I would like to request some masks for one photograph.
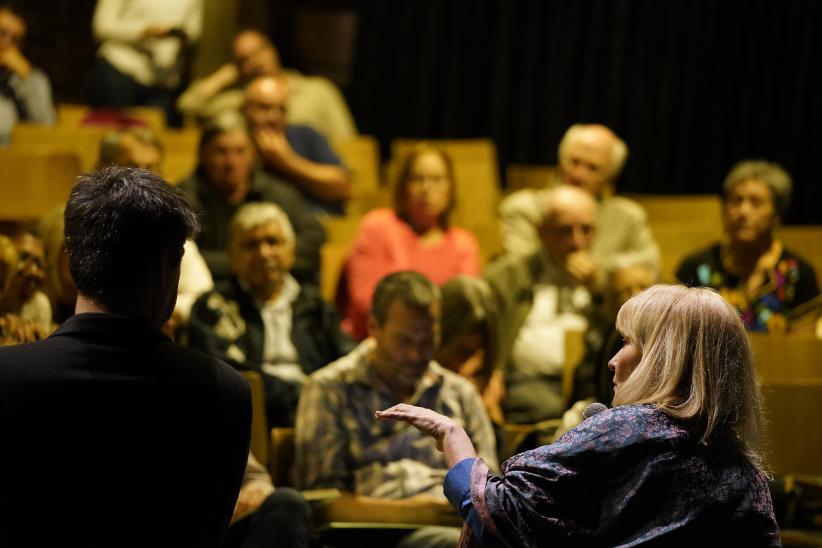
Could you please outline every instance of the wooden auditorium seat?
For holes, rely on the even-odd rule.
[[[57,108],[57,127],[68,129],[75,129],[83,127],[89,127],[89,124],[104,124],[106,119],[100,117],[94,118],[94,110],[90,105],[66,103],[58,103]],[[166,128],[165,114],[162,108],[156,107],[129,107],[117,110],[122,119],[142,123],[156,132],[163,132]],[[112,116],[111,123],[106,129],[112,129],[118,120]],[[115,109],[102,109],[113,113]]]
[[[777,229],[776,235],[784,244],[787,248],[796,253],[811,264],[815,270],[818,282],[822,284],[822,226],[818,225],[795,225],[793,226],[783,226]]]
[[[166,129],[157,135],[163,144],[165,150],[161,170],[162,176],[172,184],[177,184],[193,173],[197,165],[199,142],[201,133],[198,128],[184,128],[180,129]]]
[[[275,486],[292,486],[293,484],[291,473],[294,465],[294,455],[295,449],[294,444],[295,432],[294,428],[279,427],[271,428],[270,435],[270,456],[269,469],[273,482]]]
[[[750,338],[753,347],[765,403],[766,428],[769,442],[768,450],[769,464],[775,473],[822,474],[822,390],[822,341],[813,337],[751,333]]]
[[[265,394],[262,376],[257,371],[240,371],[249,383],[251,392],[252,408],[251,443],[250,448],[256,459],[264,466],[268,467],[270,455],[269,439],[269,432],[266,413],[265,400]]]
[[[51,127],[22,123],[15,125],[12,131],[12,143],[10,150],[34,146],[48,147],[55,151],[70,151],[77,155],[80,161],[80,167],[82,171],[89,171],[93,169],[97,161],[99,153],[99,144],[101,139],[109,129],[96,127],[91,128],[85,127],[68,129],[59,126]]]
[[[719,195],[660,195],[630,194],[625,196],[641,204],[646,212],[649,225],[660,248],[661,256],[660,280],[664,282],[676,282],[675,272],[682,259],[696,251],[718,241],[722,234],[721,201]]]
[[[69,151],[55,152],[48,147],[31,146],[24,149],[0,149],[0,220],[34,220],[55,207],[65,204],[76,177],[81,172],[80,161],[75,154]]]
[[[518,164],[509,164],[506,169],[506,193],[509,194],[522,189],[540,189],[545,187],[556,179],[558,171],[557,167],[552,165]]]
[[[373,196],[377,195],[380,189],[379,180],[379,170],[380,162],[379,145],[374,137],[366,135],[355,136],[357,137],[333,139],[332,146],[342,159],[344,164],[352,173],[353,184],[352,197],[346,205],[346,211],[348,215],[361,215],[369,210],[374,200]]]

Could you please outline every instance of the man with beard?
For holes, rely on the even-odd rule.
[[[369,326],[370,337],[349,354],[312,375],[304,386],[297,414],[295,448],[297,486],[302,489],[336,488],[362,496],[384,499],[404,499],[421,496],[444,500],[441,482],[447,470],[444,459],[433,441],[407,425],[400,426],[374,421],[374,411],[403,401],[435,410],[449,410],[466,429],[485,461],[493,470],[497,463],[493,430],[478,392],[469,381],[439,365],[433,358],[439,342],[440,292],[435,284],[417,272],[399,272],[385,276],[378,285],[373,298]],[[400,545],[455,546],[460,533],[443,527],[427,531],[423,528],[402,541]]]

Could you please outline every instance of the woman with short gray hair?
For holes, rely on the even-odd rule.
[[[778,164],[761,160],[748,160],[737,163],[729,173],[723,185],[723,212],[724,234],[719,242],[686,258],[677,269],[676,277],[687,285],[713,288],[738,309],[746,328],[752,331],[784,333],[790,329],[792,320],[804,315],[807,303],[819,295],[815,273],[808,263],[786,248],[774,234],[788,206],[792,189],[792,182],[787,172]]]

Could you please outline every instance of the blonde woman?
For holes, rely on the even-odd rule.
[[[436,438],[450,469],[445,479],[445,493],[466,522],[461,544],[491,546],[604,545],[694,545],[707,539],[715,545],[780,546],[780,539],[760,455],[761,400],[750,345],[735,309],[712,290],[679,286],[654,286],[629,299],[617,315],[617,327],[626,342],[608,364],[614,375],[615,394],[613,408],[598,413],[561,437],[556,443],[514,456],[503,464],[501,476],[494,476],[476,455],[469,439],[454,421],[431,411],[402,404],[376,414],[379,418],[403,420]]]

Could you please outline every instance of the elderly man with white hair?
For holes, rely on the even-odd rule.
[[[241,370],[253,370],[262,373],[266,391],[266,407],[270,426],[292,426],[301,387],[307,375],[348,352],[354,345],[339,327],[339,319],[335,310],[323,301],[317,288],[312,285],[301,286],[289,273],[294,260],[295,236],[287,215],[274,203],[256,202],[244,205],[237,210],[229,226],[228,254],[232,277],[198,299],[193,306],[189,326],[189,346],[223,360]]]
[[[647,224],[645,212],[640,205],[626,198],[614,195],[614,183],[621,172],[628,155],[628,147],[613,131],[603,125],[593,124],[577,124],[568,128],[559,145],[558,181],[548,181],[545,189],[526,189],[515,192],[500,203],[500,212],[503,246],[507,252],[526,255],[540,249],[538,229],[542,216],[542,207],[552,187],[562,183],[579,187],[591,193],[598,202],[597,230],[588,251],[577,256],[569,267],[583,275],[592,288],[600,291],[608,273],[616,268],[639,263],[651,265],[657,270],[660,260],[658,247]]]
[[[598,205],[590,193],[570,185],[561,185],[546,193],[542,206],[542,219],[538,226],[541,248],[528,255],[510,254],[491,264],[484,275],[492,289],[499,310],[497,367],[505,376],[506,394],[503,407],[508,422],[529,423],[561,416],[567,405],[562,395],[562,373],[565,355],[565,333],[569,330],[584,330],[588,327],[594,306],[590,286],[590,272],[577,267],[590,253],[598,216]]]

